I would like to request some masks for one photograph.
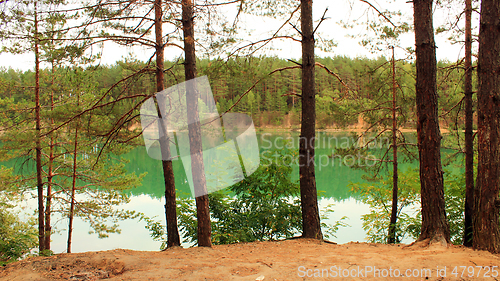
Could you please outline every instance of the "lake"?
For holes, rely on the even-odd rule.
[[[331,224],[344,216],[348,216],[349,227],[341,227],[335,236],[328,239],[340,243],[346,243],[352,241],[365,242],[365,232],[362,228],[361,216],[370,212],[369,206],[361,202],[350,192],[349,183],[365,182],[362,178],[365,172],[350,167],[355,163],[359,165],[369,165],[374,163],[356,155],[330,158],[337,148],[344,148],[356,141],[356,136],[345,132],[334,133],[318,132],[316,143],[316,179],[319,199],[320,211],[330,204],[334,204],[334,212],[321,222]],[[144,147],[138,147],[123,156],[131,161],[125,166],[129,172],[148,173],[144,179],[142,186],[130,191],[131,198],[130,203],[123,205],[124,209],[139,211],[164,223],[164,187],[161,161],[150,158]],[[145,223],[137,220],[129,220],[120,222],[121,234],[110,234],[109,238],[100,239],[95,235],[87,234],[90,229],[88,225],[76,218],[74,227],[72,251],[77,252],[106,250],[120,248],[139,250],[158,250],[161,242],[155,242],[150,238],[149,231],[145,229]],[[265,163],[267,157],[271,157],[267,150],[275,148],[280,148],[286,145],[294,148],[298,147],[299,132],[259,132],[258,139],[261,156],[261,164]],[[52,236],[52,250],[57,253],[65,251],[67,235],[67,219],[60,220],[53,219],[59,231]],[[173,160],[175,178],[179,196],[187,196],[190,192],[184,169],[180,160]],[[384,139],[371,143],[367,146],[375,152],[388,147],[389,139]],[[294,165],[294,160],[288,159],[294,166],[293,179],[298,181],[298,166]],[[417,167],[417,163],[402,163],[399,168],[403,170],[409,167]],[[24,203],[32,208],[36,205],[36,199],[31,199]],[[360,141],[365,143],[369,140],[365,138]],[[409,135],[406,139],[411,139],[415,137]]]

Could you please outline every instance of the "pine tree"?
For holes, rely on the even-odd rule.
[[[419,241],[429,239],[431,243],[439,242],[445,245],[449,242],[450,236],[449,226],[446,218],[443,179],[443,173],[441,165],[441,138],[438,119],[438,99],[436,87],[436,50],[432,20],[432,0],[414,0],[413,4],[414,12],[414,24],[416,48],[416,90],[417,124],[418,144],[420,169],[422,219],[422,226]]]

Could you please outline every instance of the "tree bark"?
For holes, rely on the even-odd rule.
[[[397,135],[397,127],[396,110],[397,112],[396,103],[396,91],[395,68],[394,47],[392,47],[392,99],[392,122],[393,120],[392,129],[392,138],[393,160],[393,179],[392,202],[391,216],[390,220],[387,243],[390,244],[396,243],[396,225],[397,221],[398,199],[398,158]]]
[[[40,89],[39,78],[40,72],[39,68],[40,62],[39,56],[38,19],[37,5],[35,1],[34,22],[34,36],[35,34],[34,42],[35,64],[35,122],[36,138],[35,136],[36,163],[38,203],[38,219],[39,251],[40,253],[45,250],[45,237],[44,214],[44,201],[43,190],[41,150],[41,131],[40,108]]]
[[[472,55],[471,48],[472,46],[471,25],[472,5],[471,0],[465,0],[465,7],[466,22],[465,27],[465,76],[464,80],[465,104],[465,166],[466,188],[464,210],[464,227],[463,246],[472,247],[473,237],[473,228],[472,224],[474,196],[474,166],[473,127],[473,114],[472,99],[473,95],[472,86],[472,65],[471,61]]]
[[[51,216],[52,196],[53,174],[54,153],[55,143],[54,136],[52,135],[50,136],[49,149],[48,165],[47,178],[46,205],[45,212],[45,245],[45,249],[50,250],[51,234]],[[51,63],[51,88],[54,87],[54,75],[55,65],[53,60]],[[51,105],[50,109],[52,113],[54,110],[54,92],[52,88],[50,95],[50,101]],[[50,123],[52,127],[54,124],[54,119],[50,117]]]
[[[420,171],[422,218],[421,234],[417,241],[428,239],[432,242],[440,242],[445,245],[449,242],[450,236],[449,227],[446,216],[444,195],[443,176],[440,153],[441,137],[438,119],[438,98],[436,88],[436,57],[432,18],[432,0],[413,0],[414,14],[414,23],[416,47],[416,95],[417,119],[417,128]]]
[[[475,215],[473,219],[473,248],[498,253],[500,249],[499,214],[499,194],[500,158],[499,147],[500,143],[499,134],[500,92],[500,1],[494,0],[482,0],[481,5],[480,30],[479,39],[478,77],[479,81],[478,91],[478,173],[475,194]]]
[[[78,138],[78,125],[79,127],[78,121],[75,127],[74,145],[73,158],[73,169],[72,180],[71,197],[70,204],[69,221],[68,230],[67,249],[67,253],[71,253],[72,236],[73,228],[74,215],[75,203],[76,183],[77,173],[76,168],[77,170],[77,160]]]
[[[44,231],[45,237],[44,241],[45,245],[44,247],[46,250],[50,250],[51,246],[50,247],[51,237],[51,217],[52,195],[53,173],[54,150],[53,152],[54,146],[54,140],[51,136],[50,143],[50,147],[48,169],[47,184],[46,197],[46,201]]]
[[[80,123],[78,118],[76,118],[75,130],[74,141],[73,162],[72,177],[71,198],[70,202],[69,223],[68,230],[67,249],[67,253],[71,253],[72,235],[73,230],[74,214],[75,206],[76,202],[75,197],[76,193],[77,167],[78,143],[78,130]],[[80,97],[78,92],[77,95],[77,106],[80,106]]]
[[[323,239],[322,234],[318,207],[316,183],[315,178],[315,165],[314,161],[315,153],[314,147],[315,139],[315,123],[316,119],[315,104],[315,76],[314,69],[315,63],[313,23],[312,12],[312,0],[301,0],[301,19],[302,41],[302,113],[301,132],[299,146],[299,163],[301,202],[303,229],[302,237],[306,238]]]
[[[167,247],[180,246],[180,238],[178,230],[176,208],[176,198],[175,181],[172,163],[167,129],[166,124],[162,118],[160,110],[157,110],[159,117],[159,126],[163,132],[160,132],[160,144],[162,156],[162,163],[165,191],[165,211],[167,230]],[[163,18],[162,5],[162,0],[155,0],[155,25],[156,47],[156,91],[159,92],[163,91],[165,87],[164,82],[164,48],[162,36],[162,22]]]
[[[193,82],[186,85],[186,99],[187,113],[191,160],[192,176],[196,199],[197,214],[198,246],[211,247],[211,229],[209,205],[204,168],[202,147],[201,132],[198,110],[198,98],[199,94]],[[185,59],[184,63],[185,75],[185,80],[188,81],[196,77],[196,62],[194,32],[194,26],[193,5],[192,0],[182,0],[182,16]]]

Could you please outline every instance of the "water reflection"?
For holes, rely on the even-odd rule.
[[[324,222],[331,225],[345,215],[349,218],[345,222],[351,226],[345,228],[341,227],[334,238],[328,239],[339,243],[346,243],[352,241],[365,242],[365,232],[362,228],[361,215],[369,213],[369,207],[357,200],[348,187],[351,182],[363,182],[362,176],[364,172],[360,170],[354,169],[337,159],[330,159],[331,162],[316,169],[316,180],[320,198],[320,209],[324,209],[328,205],[334,203],[334,212]],[[142,186],[130,191],[131,202],[122,207],[144,213],[146,216],[153,217],[164,224],[164,186],[161,161],[155,160],[149,157],[144,147],[138,147],[124,156],[131,161],[126,167],[129,172],[148,173],[143,182]],[[136,220],[124,221],[120,223],[121,234],[110,234],[109,238],[98,239],[96,235],[87,234],[91,227],[77,218],[75,222],[73,238],[73,252],[105,250],[120,248],[139,250],[158,250],[161,242],[156,242],[151,239],[144,222]],[[346,145],[346,142],[355,142],[357,138],[345,133],[318,133],[317,137],[319,141],[316,146],[317,161],[322,157],[332,155],[336,148]],[[299,134],[295,132],[285,132],[287,133],[258,134],[261,156],[261,165],[263,161],[262,156],[267,149],[287,145],[294,148],[298,148],[298,140]],[[179,197],[188,197],[191,193],[182,162],[177,157],[173,164],[177,193]],[[52,236],[52,249],[57,253],[65,251],[67,232],[65,218],[57,225],[61,231]],[[298,180],[298,167],[294,165],[293,179]],[[36,207],[36,200],[30,206]],[[403,164],[403,169],[405,165],[416,165],[414,164]],[[58,221],[55,217],[52,221]]]
[[[158,251],[161,243],[154,241],[150,238],[149,233],[145,228],[145,223],[137,220],[127,220],[120,223],[121,234],[110,234],[108,238],[100,239],[95,235],[87,234],[91,230],[86,223],[76,217],[74,226],[72,252],[77,252],[98,251],[116,249],[126,249],[146,251]],[[329,216],[328,220],[322,221],[328,224],[332,224],[343,216],[347,215],[350,218],[346,221],[351,227],[340,228],[336,234],[337,238],[331,237],[328,240],[340,243],[346,243],[352,241],[364,242],[365,233],[362,227],[361,215],[365,214],[369,212],[368,206],[363,204],[352,198],[343,200],[339,202],[332,198],[321,198],[319,202],[320,209],[324,209],[330,204],[335,204],[334,208],[335,212]],[[142,212],[151,217],[157,216],[156,219],[164,222],[164,201],[147,195],[132,196],[130,203],[126,205],[128,209],[134,210]],[[66,222],[61,222],[65,224],[58,227],[61,231],[52,236],[52,250],[57,253],[65,252],[67,235],[66,226]],[[36,200],[33,199],[31,206],[36,206]],[[182,245],[185,247],[191,246],[183,241]]]

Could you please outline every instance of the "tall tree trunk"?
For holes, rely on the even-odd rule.
[[[316,119],[315,102],[315,76],[314,69],[315,63],[313,23],[312,12],[312,0],[301,0],[301,18],[302,40],[302,114],[301,131],[299,147],[299,165],[300,181],[301,203],[303,226],[303,230],[302,237],[309,238],[322,239],[322,234],[320,224],[315,176],[315,165],[314,161],[315,153],[314,147],[315,139],[315,123]]]
[[[45,237],[44,241],[45,245],[44,247],[46,250],[50,250],[51,234],[51,217],[52,195],[53,173],[54,149],[54,140],[52,136],[50,139],[48,171],[47,182],[46,198],[45,219],[44,227]]]
[[[44,214],[44,207],[43,186],[42,175],[41,134],[40,105],[40,89],[39,78],[40,72],[39,67],[40,63],[39,56],[38,19],[37,4],[35,1],[34,22],[34,36],[35,34],[34,42],[35,64],[35,126],[36,134],[35,139],[36,161],[38,203],[38,218],[39,252],[45,251],[45,237]]]
[[[473,221],[473,245],[475,249],[487,250],[497,254],[500,249],[499,214],[499,196],[500,156],[499,149],[500,141],[499,137],[500,91],[500,0],[482,0],[481,5],[480,30],[479,39],[478,77],[479,81],[478,90],[478,170],[477,183],[475,191],[475,215]]]
[[[204,169],[201,134],[200,122],[198,111],[198,98],[199,94],[193,82],[186,85],[186,98],[188,125],[193,183],[196,196],[198,241],[198,246],[202,246],[211,247],[211,229],[209,205],[208,197],[206,187],[206,181]],[[185,63],[184,61],[185,77],[186,81],[194,79],[196,75],[196,62],[194,32],[194,26],[193,5],[192,0],[182,0],[182,17],[184,41]]]
[[[53,173],[54,154],[55,140],[52,134],[49,141],[49,156],[48,160],[47,183],[46,199],[45,218],[45,249],[50,250],[51,232],[51,211],[52,195]],[[54,85],[54,74],[55,66],[52,60],[51,67],[51,88],[50,96],[51,108],[50,106],[51,113],[53,113],[54,107],[54,93],[53,89]],[[51,116],[50,121],[51,126],[55,125],[54,124],[54,120]]]
[[[160,144],[162,156],[162,163],[165,191],[165,210],[167,230],[167,247],[180,246],[180,239],[178,230],[176,208],[176,197],[175,182],[172,163],[167,129],[166,124],[162,118],[160,110],[157,110],[159,117],[159,126],[163,131],[160,135]],[[165,87],[164,82],[164,48],[162,36],[162,18],[163,20],[162,4],[162,0],[155,0],[155,25],[156,47],[156,91],[159,92],[163,91]]]
[[[393,181],[392,200],[392,204],[391,215],[388,234],[388,239],[387,243],[390,244],[396,243],[396,225],[397,221],[398,199],[398,158],[397,135],[396,102],[396,91],[395,68],[394,47],[392,47],[392,106],[392,138],[393,160]]]
[[[67,253],[71,253],[72,234],[73,230],[74,213],[75,205],[76,182],[77,176],[77,159],[78,139],[78,121],[75,127],[74,147],[73,156],[73,170],[72,179],[71,198],[70,202],[69,223],[68,230],[67,249]]]
[[[473,237],[473,228],[472,224],[474,196],[474,172],[473,167],[474,163],[473,130],[473,117],[472,98],[473,94],[472,87],[472,65],[471,61],[472,55],[471,48],[472,46],[471,25],[472,5],[471,0],[465,0],[465,7],[466,22],[465,27],[465,79],[464,83],[465,101],[465,169],[466,185],[464,213],[464,227],[463,246],[472,247]]]
[[[449,242],[450,233],[446,216],[443,183],[443,174],[440,153],[441,138],[438,119],[438,98],[436,88],[436,59],[432,12],[432,0],[413,0],[414,14],[414,23],[416,47],[416,95],[418,144],[420,168],[421,197],[422,213],[422,226],[419,241],[427,239],[431,242],[440,242],[445,245]]]

